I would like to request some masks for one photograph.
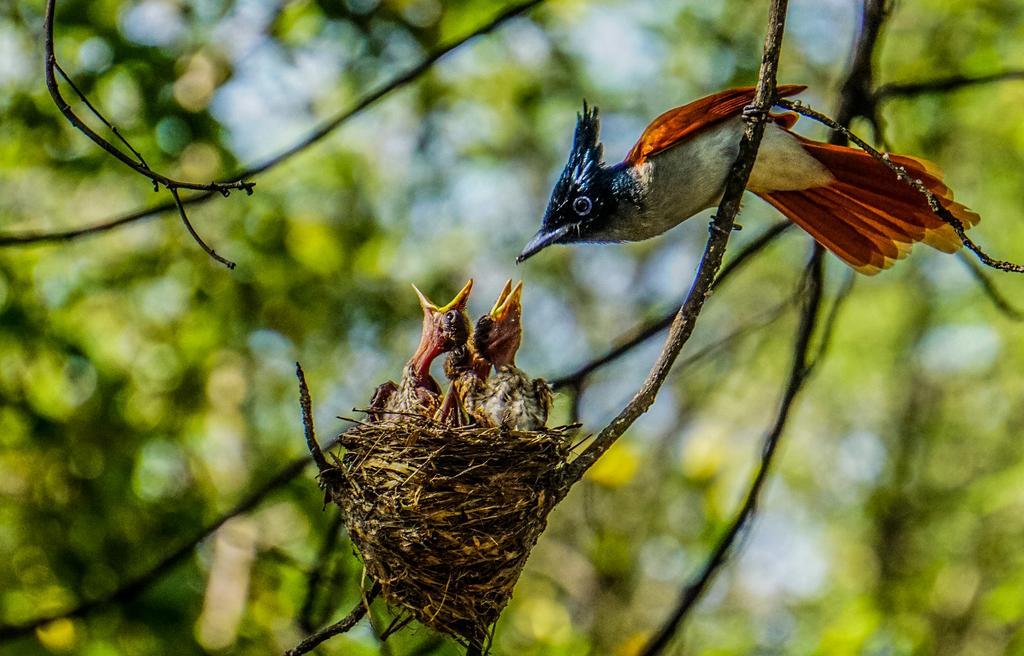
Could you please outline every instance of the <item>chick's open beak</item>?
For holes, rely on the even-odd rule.
[[[453,309],[464,311],[466,307],[473,285],[473,280],[469,279],[465,285],[450,303],[442,307],[438,308],[439,312],[443,313]]]
[[[473,336],[474,345],[480,355],[487,361],[496,366],[514,364],[515,355],[520,345],[522,333],[521,319],[522,309],[521,302],[523,283],[519,282],[513,287],[510,280],[504,286],[494,306],[488,314],[481,318],[477,325],[477,329]]]
[[[521,301],[523,286],[522,280],[513,287],[509,279],[503,288],[489,314],[497,322],[503,322],[513,318],[518,319],[521,315]]]
[[[413,284],[412,286],[419,300],[422,309],[425,315],[432,314],[442,314],[452,309],[464,310],[468,301],[473,285],[473,280],[469,279],[463,288],[462,288],[451,302],[444,306],[439,307],[431,301]]]
[[[452,309],[464,313],[474,281],[471,278],[450,303],[439,307],[431,301],[413,284],[413,288],[417,295],[424,314],[420,343],[411,360],[418,375],[423,376],[427,375],[431,364],[441,353],[445,352],[449,340],[445,330],[444,321],[444,315]]]

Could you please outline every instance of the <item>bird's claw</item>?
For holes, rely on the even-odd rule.
[[[731,231],[726,230],[717,224],[716,218],[714,216],[709,223],[709,233],[714,234],[716,233],[721,234],[727,234]]]
[[[751,124],[765,121],[767,117],[767,113],[759,107],[753,104],[744,106],[741,112],[743,120]]]

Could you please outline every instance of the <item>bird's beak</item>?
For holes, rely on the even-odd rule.
[[[521,299],[523,287],[523,282],[521,281],[513,288],[510,280],[507,281],[494,306],[489,314],[497,322],[502,322],[513,316],[518,317],[521,313]]]
[[[496,366],[514,364],[515,355],[520,345],[522,332],[521,319],[522,310],[521,301],[523,283],[519,282],[513,288],[510,279],[501,291],[495,304],[487,316],[490,320],[486,330],[474,332],[474,338],[480,340],[476,345],[478,350],[485,360]]]
[[[439,307],[431,301],[413,284],[412,286],[419,300],[421,307],[425,314],[442,314],[452,309],[464,310],[468,301],[469,296],[473,286],[473,280],[470,278],[466,284],[449,304]]]
[[[494,305],[489,313],[492,318],[495,314],[504,303],[504,302],[508,297],[512,289],[512,279],[508,279],[499,294]]]
[[[473,280],[470,278],[464,286],[450,303],[438,309],[439,313],[444,313],[452,309],[456,309],[460,311],[464,311],[466,307],[473,285]]]
[[[445,350],[445,336],[439,319],[448,311],[454,309],[464,313],[474,281],[470,279],[450,303],[439,307],[432,302],[413,284],[413,288],[416,293],[423,311],[424,317],[420,343],[412,358],[418,376],[424,376],[428,373],[431,362]]]
[[[524,248],[520,255],[516,259],[516,263],[520,264],[540,251],[550,245],[556,243],[563,238],[572,230],[575,228],[575,224],[567,224],[550,231],[542,227],[534,236]]]

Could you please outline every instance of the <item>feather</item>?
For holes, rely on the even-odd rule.
[[[717,93],[670,110],[660,115],[650,123],[624,160],[626,164],[635,166],[641,164],[648,158],[676,144],[680,141],[704,129],[741,114],[744,108],[754,100],[755,87],[743,87]],[[795,96],[807,87],[803,85],[782,85],[777,88],[778,97]],[[781,124],[788,127],[796,121],[784,118]]]
[[[835,179],[828,184],[801,190],[759,191],[759,195],[853,268],[870,276],[908,255],[912,243],[921,242],[945,252],[954,252],[962,245],[955,231],[932,211],[925,197],[902,181],[884,164],[861,150],[816,142],[794,135],[799,139],[805,150],[826,167]],[[943,183],[941,172],[931,163],[905,156],[891,156],[891,161],[905,168],[910,176],[921,181],[966,228],[978,224],[980,216],[954,200],[951,190]]]

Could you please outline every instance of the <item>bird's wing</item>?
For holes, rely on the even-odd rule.
[[[755,87],[741,87],[720,92],[667,111],[652,121],[626,156],[624,162],[629,165],[638,165],[648,158],[672,146],[696,132],[742,113],[743,109],[752,102],[755,94]],[[778,97],[786,97],[798,94],[805,89],[806,85],[782,85],[777,87]]]

